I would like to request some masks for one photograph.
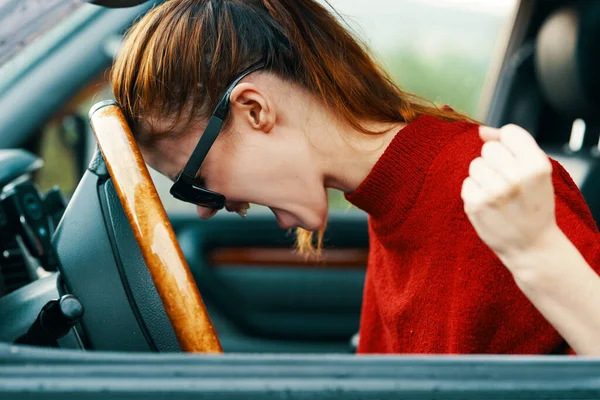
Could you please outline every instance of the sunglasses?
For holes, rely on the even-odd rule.
[[[227,89],[215,108],[203,133],[190,158],[186,164],[182,172],[172,186],[170,192],[176,199],[203,207],[218,210],[222,209],[225,205],[226,199],[224,195],[204,188],[202,183],[197,180],[196,176],[205,158],[220,132],[224,121],[230,108],[230,97],[233,90],[238,83],[246,76],[264,67],[264,62],[260,62],[252,66],[240,74]]]

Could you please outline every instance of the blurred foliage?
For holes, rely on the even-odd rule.
[[[434,102],[439,105],[448,104],[456,110],[465,113],[474,118],[488,67],[487,63],[476,61],[465,54],[449,53],[443,53],[431,58],[425,57],[417,51],[398,51],[383,59],[384,64],[392,77],[403,90],[416,94]]]
[[[80,178],[77,173],[76,157],[62,136],[61,128],[56,120],[46,126],[40,138],[39,156],[44,160],[45,166],[35,174],[35,180],[42,192],[45,192],[57,185],[66,195],[70,196],[73,192]]]

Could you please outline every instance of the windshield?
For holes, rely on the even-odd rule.
[[[11,58],[34,41],[42,34],[58,24],[67,16],[85,3],[80,0],[0,0],[0,65],[4,64]]]

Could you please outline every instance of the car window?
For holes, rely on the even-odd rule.
[[[0,65],[3,64],[42,35],[61,22],[67,16],[84,4],[81,0],[0,0]]]
[[[91,106],[98,101],[111,97],[111,91],[107,81],[108,71],[104,71],[90,82],[68,103],[54,115],[52,119],[42,126],[30,146],[44,161],[44,167],[35,173],[34,180],[43,192],[55,186],[59,186],[62,192],[68,197],[73,193],[91,158],[95,149],[95,139],[88,121],[88,112]]]
[[[493,71],[490,67],[499,63],[495,58],[502,51],[502,47],[511,26],[517,4],[517,0],[496,0],[490,1],[472,0],[328,0],[358,36],[364,40],[402,89],[422,96],[439,104],[446,104],[475,118],[480,118],[485,110],[484,87],[494,82]],[[329,195],[330,207],[345,209],[349,207],[342,194],[333,190]]]

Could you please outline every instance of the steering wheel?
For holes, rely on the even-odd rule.
[[[117,193],[158,293],[182,350],[186,352],[202,352],[221,353],[222,348],[171,225],[129,126],[119,106],[113,101],[104,101],[94,105],[89,112],[90,122]]]

